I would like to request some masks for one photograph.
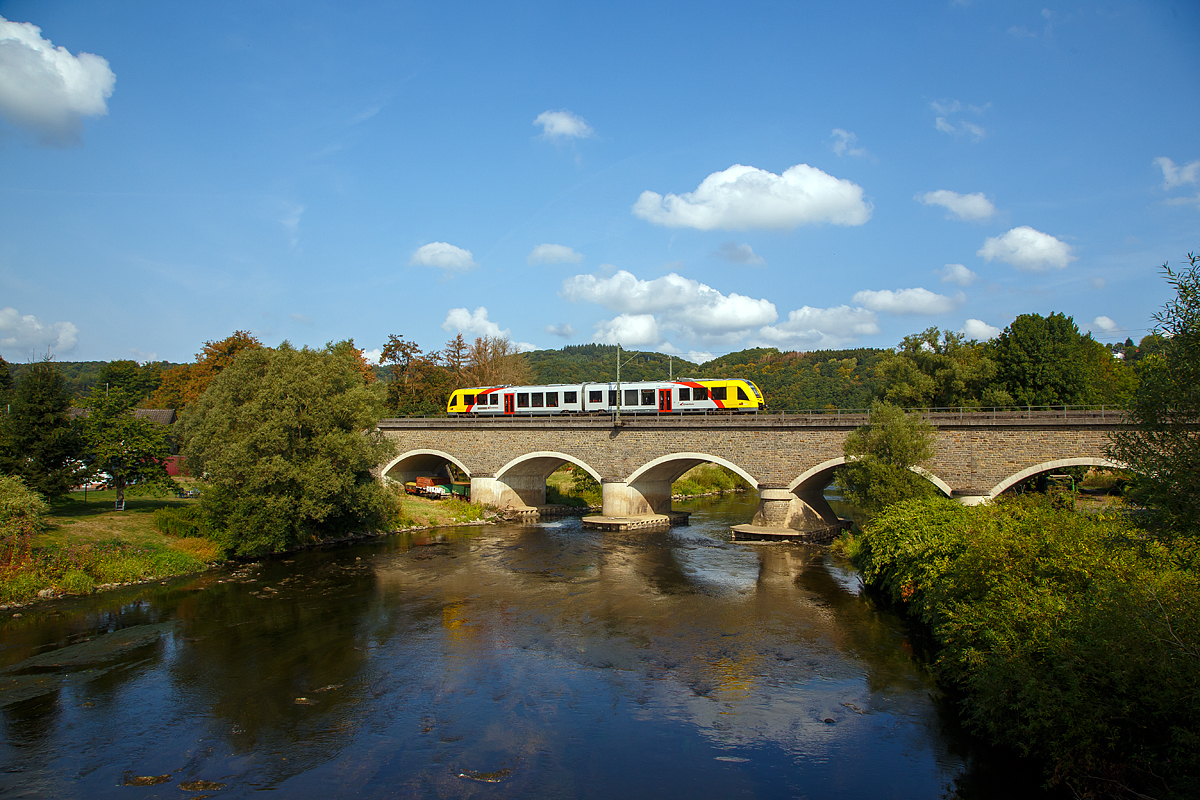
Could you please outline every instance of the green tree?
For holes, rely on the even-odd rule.
[[[171,454],[166,429],[147,419],[135,416],[133,406],[136,398],[124,389],[96,385],[90,394],[88,411],[82,425],[85,457],[92,473],[107,475],[106,482],[116,491],[116,508],[123,511],[126,487],[137,484],[159,491],[172,487],[173,483],[166,472],[165,459]]]
[[[36,364],[18,380],[11,395],[8,414],[4,417],[3,436],[4,451],[0,456],[0,469],[6,474],[20,476],[27,486],[50,498],[66,495],[75,483],[79,472],[79,440],[70,418],[70,399],[64,380],[52,363],[43,361]]]
[[[1035,313],[1018,316],[988,347],[989,354],[997,363],[997,383],[1019,405],[1072,405],[1098,401],[1093,380],[1097,361],[1096,348],[1104,349],[1090,337],[1080,333],[1072,318],[1060,313],[1051,313],[1047,318]]]
[[[1154,529],[1200,538],[1200,256],[1189,254],[1188,265],[1177,271],[1164,264],[1163,273],[1176,294],[1154,318],[1157,349],[1139,360],[1140,382],[1130,412],[1131,428],[1116,435],[1110,453],[1113,459],[1128,465],[1136,476],[1133,497],[1156,511]]]
[[[116,388],[124,389],[129,395],[140,400],[150,395],[157,389],[161,381],[162,371],[160,364],[150,363],[141,366],[134,360],[118,360],[106,363],[101,367],[97,380],[97,385],[111,389]]]
[[[46,502],[35,492],[29,489],[18,476],[0,476],[0,566],[12,568],[21,565],[29,556],[33,537],[44,529],[43,516],[47,510]]]
[[[994,385],[997,369],[996,362],[988,354],[986,345],[976,341],[969,341],[962,335],[932,327],[919,334],[906,336],[894,354],[881,360],[877,368],[884,381],[884,400],[906,407],[989,407],[1010,405],[1012,401],[1008,394]]]
[[[353,347],[331,344],[320,350],[295,349],[286,342],[277,349],[255,348],[246,349],[211,382],[197,402],[184,411],[185,450],[194,474],[204,475],[205,486],[201,502],[204,523],[229,553],[251,556],[274,552],[352,530],[379,529],[388,523],[393,507],[391,496],[371,473],[392,451],[391,445],[376,429],[375,401]]]
[[[901,500],[934,495],[937,490],[928,480],[912,470],[932,458],[934,432],[932,427],[917,415],[907,415],[900,407],[876,400],[872,405],[869,423],[852,432],[843,444],[847,462],[836,474],[836,484],[847,501],[868,511],[875,511]]]

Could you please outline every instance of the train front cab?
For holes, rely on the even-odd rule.
[[[765,405],[762,400],[762,396],[756,385],[750,381],[742,379],[733,380],[712,380],[698,381],[697,384],[707,388],[709,397],[720,408],[726,410],[743,411],[756,410]]]

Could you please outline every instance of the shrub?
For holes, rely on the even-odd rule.
[[[68,594],[91,594],[94,590],[95,584],[91,577],[80,570],[70,570],[62,575],[57,584],[58,589],[62,592]]]
[[[155,528],[163,534],[180,538],[200,537],[205,535],[202,525],[201,509],[197,506],[189,506],[184,508],[170,507],[157,508],[153,513],[152,517]]]
[[[44,529],[43,516],[48,508],[45,501],[25,485],[21,478],[14,476],[0,476],[0,564],[10,568],[19,566],[29,557],[32,537]]]
[[[939,679],[962,690],[966,721],[994,740],[1047,760],[1051,782],[1066,782],[1084,796],[1147,790],[1183,797],[1200,793],[1200,693],[1194,677],[1200,650],[1200,581],[1161,545],[1146,540],[1124,519],[1111,515],[1088,516],[1052,508],[1045,499],[1023,498],[969,509],[944,499],[914,499],[886,508],[867,529],[859,544],[859,562],[868,583],[881,589],[929,625],[941,647],[935,667]]]

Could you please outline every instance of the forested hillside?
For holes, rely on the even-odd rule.
[[[140,397],[147,396],[158,387],[162,372],[178,365],[167,362],[150,362],[140,366],[135,361],[117,361],[111,362],[99,361],[73,362],[56,360],[52,363],[63,379],[70,396],[78,400],[87,396],[96,384],[105,382],[106,377],[112,382],[120,382],[122,386]],[[18,380],[35,366],[30,363],[10,363],[12,378]]]
[[[614,381],[616,377],[617,346],[600,344],[569,345],[559,350],[546,350],[523,353],[522,357],[533,371],[537,383],[569,383]],[[661,353],[632,351],[622,348],[621,353],[621,377],[622,381],[665,380],[670,376],[703,377],[706,368],[676,356],[672,357]]]

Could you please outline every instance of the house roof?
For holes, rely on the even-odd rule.
[[[177,419],[175,409],[150,409],[134,408],[133,412],[135,417],[147,419],[159,425],[168,426],[174,423]],[[90,409],[74,407],[69,410],[69,416],[73,418],[86,418],[89,414]]]

